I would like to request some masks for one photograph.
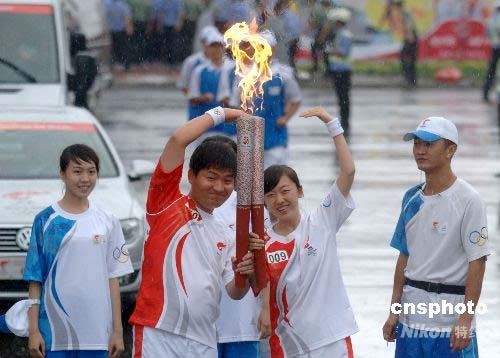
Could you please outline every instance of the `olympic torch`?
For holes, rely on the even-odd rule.
[[[249,115],[243,115],[237,122],[237,176],[236,180],[237,196],[236,235],[236,256],[239,261],[248,251],[248,241],[250,222],[251,222],[252,231],[257,234],[260,238],[264,238],[264,185],[263,170],[264,162],[263,158],[264,122],[262,118]],[[265,267],[266,263],[264,250],[254,251],[254,260],[257,290],[264,288],[268,280]],[[236,275],[236,287],[244,287],[245,281],[241,275]]]
[[[265,234],[264,221],[264,119],[260,117],[253,117],[253,125],[254,129],[253,134],[253,170],[252,177],[253,181],[252,188],[252,198],[251,217],[252,231],[257,234],[260,238],[264,238]],[[266,257],[264,249],[254,251],[254,263],[256,270],[256,283],[259,290],[267,286],[268,278],[265,270],[266,264]]]
[[[237,199],[236,228],[236,256],[238,263],[248,251],[248,242],[249,230],[252,202],[252,190],[253,152],[253,146],[254,132],[252,116],[241,116],[237,122],[237,175],[236,179]],[[245,287],[245,278],[241,275],[237,273],[235,277],[235,282],[237,287]]]
[[[236,183],[237,189],[236,242],[236,256],[238,263],[248,251],[249,224],[251,219],[252,229],[260,238],[264,238],[264,179],[263,172],[264,162],[263,158],[264,150],[264,119],[250,115],[243,115],[237,122],[237,158],[238,162]],[[253,113],[255,98],[262,98],[263,92],[263,84],[272,78],[269,60],[272,54],[271,48],[265,39],[256,31],[257,27],[255,21],[249,26],[243,22],[232,26],[224,35],[227,45],[230,46],[235,59],[235,74],[240,78],[238,85],[241,89],[241,106],[246,112]],[[258,292],[267,285],[268,280],[266,268],[265,249],[254,251],[254,257],[256,284],[253,288]],[[238,273],[235,277],[237,287],[245,287],[245,279]]]

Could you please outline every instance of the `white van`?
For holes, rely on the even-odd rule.
[[[66,26],[64,13],[61,2],[57,0],[0,0],[0,106],[9,105],[26,105],[59,106],[73,103],[79,106],[88,107],[87,95],[93,84],[97,74],[97,66],[96,61],[90,54],[81,52],[85,47],[85,39],[80,36],[75,36],[71,38]],[[75,55],[70,57],[70,41]]]

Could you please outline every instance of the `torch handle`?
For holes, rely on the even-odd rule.
[[[248,243],[251,208],[252,207],[248,206],[237,205],[236,222],[236,255],[237,263],[241,262],[244,255],[248,252],[249,248],[249,241]],[[236,287],[240,288],[244,288],[246,285],[246,277],[238,273],[235,273],[235,283]]]
[[[259,291],[267,286],[268,278],[266,266],[266,258],[265,249],[261,249],[253,252],[254,254],[254,260],[255,274],[257,287],[257,291]],[[251,215],[252,231],[256,234],[262,239],[265,237],[264,220],[264,204],[258,205],[252,205],[251,211]]]

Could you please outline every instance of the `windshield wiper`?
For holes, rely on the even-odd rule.
[[[0,63],[1,63],[13,70],[18,74],[20,74],[27,82],[32,83],[37,83],[37,81],[35,77],[30,74],[13,63],[5,59],[0,57]]]

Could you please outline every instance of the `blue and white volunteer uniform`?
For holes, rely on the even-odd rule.
[[[200,65],[209,63],[210,61],[205,55],[204,51],[200,51],[191,55],[184,60],[181,70],[179,78],[176,84],[177,88],[184,91],[188,91],[190,86],[191,80],[193,74],[195,69]],[[222,36],[217,29],[213,26],[207,26],[202,29],[200,36],[200,41],[205,45],[207,40],[214,36]],[[197,112],[196,107],[188,101],[188,119],[192,119],[196,117]]]
[[[273,59],[270,64],[273,78],[264,84],[264,94],[262,99],[257,99],[254,101],[255,107],[254,115],[265,118],[265,136],[264,140],[265,158],[265,167],[275,164],[286,164],[287,158],[288,131],[286,127],[278,127],[277,120],[284,115],[288,104],[301,101],[301,93],[298,84],[293,75],[293,70],[289,67],[280,63]],[[231,106],[238,107],[240,104],[240,96],[241,90],[238,88],[233,91],[231,102]]]
[[[198,52],[193,54],[186,59],[183,64],[179,78],[177,82],[177,88],[182,90],[186,89],[189,90],[189,86],[193,72],[199,65],[207,63],[209,61],[206,57],[203,52]],[[192,119],[196,117],[198,112],[196,106],[192,104],[188,100],[188,119]]]
[[[237,84],[235,83],[236,77],[235,71],[236,65],[234,61],[227,59],[224,64],[222,69],[221,74],[217,96],[217,100],[222,103],[231,99],[232,92]],[[223,131],[227,136],[235,137],[237,133],[236,127],[236,123],[224,123],[224,127]]]
[[[478,194],[468,183],[458,178],[451,187],[437,195],[427,196],[423,194],[423,185],[417,186],[407,191],[403,199],[402,210],[391,244],[395,248],[405,255],[409,256],[404,276],[413,280],[441,283],[461,286],[465,285],[468,269],[468,263],[489,254],[485,204]],[[450,332],[460,315],[440,313],[431,318],[426,314],[405,315],[403,312],[400,316],[399,334],[403,332],[404,326],[418,330],[440,332]],[[400,304],[411,303],[425,303],[428,308],[431,303],[441,304],[442,300],[455,305],[464,302],[464,295],[428,292],[405,284]],[[449,351],[449,338],[444,336],[434,339],[426,340],[421,346],[422,351]],[[398,343],[400,347],[397,357],[418,357],[419,352],[410,352],[411,348],[405,345],[403,337]],[[477,342],[474,338],[464,352],[477,350]],[[475,328],[475,318],[472,323],[472,328]],[[450,355],[439,355],[439,357],[447,357]]]
[[[220,314],[216,322],[218,349],[218,354],[219,358],[237,357],[254,358],[259,358],[260,345],[259,343],[260,333],[257,327],[257,323],[262,304],[260,299],[255,297],[251,290],[240,300],[234,300],[229,297],[225,289],[222,289],[222,295],[220,305]],[[235,243],[236,235],[236,218],[237,194],[235,190],[224,204],[214,210],[214,216],[223,222],[228,230],[230,236]]]
[[[413,187],[406,192],[403,199],[401,213],[390,245],[409,258],[404,272],[405,277],[411,280],[438,283],[446,285],[465,286],[470,262],[490,255],[487,227],[486,205],[476,190],[464,180],[458,178],[447,190],[435,195],[424,195],[424,184]],[[430,319],[429,314],[411,314],[405,315],[403,311],[399,318],[396,352],[396,357],[477,357],[477,343],[475,334],[468,347],[457,353],[451,353],[449,335],[435,333],[435,336],[420,338],[407,334],[411,331],[443,332],[449,333],[461,315],[442,311]],[[423,121],[415,132],[410,132],[405,136],[405,140],[410,140],[416,136],[426,141],[433,141],[443,137],[458,144],[458,132],[452,123],[439,117],[432,117]],[[464,303],[464,295],[456,294],[431,292],[405,284],[400,304],[411,303],[416,304],[423,303],[428,307],[432,304],[442,304],[443,300],[453,305]],[[452,126],[450,137],[437,135],[441,132],[445,135],[450,131],[445,128]],[[471,327],[475,330],[475,318]]]
[[[211,93],[214,99],[210,102],[201,103],[196,105],[192,105],[192,111],[190,114],[190,120],[202,115],[207,111],[220,105],[219,94],[220,82],[222,71],[226,65],[224,64],[217,68],[211,61],[206,63],[203,63],[196,67],[191,78],[188,94],[189,99],[197,98],[206,93]],[[209,129],[209,131],[216,132],[225,132],[225,123],[222,123]]]
[[[208,60],[203,51],[199,51],[189,56],[184,60],[179,77],[176,83],[176,87],[181,90],[188,89],[190,81],[191,76],[195,68],[201,64],[206,63]]]
[[[107,356],[109,340],[112,330],[112,313],[109,280],[133,272],[120,224],[118,219],[91,203],[86,211],[80,214],[72,214],[65,211],[56,203],[41,211],[35,218],[24,273],[24,280],[40,282],[42,286],[39,320],[39,328],[44,340],[47,351],[94,351],[93,357]]]

